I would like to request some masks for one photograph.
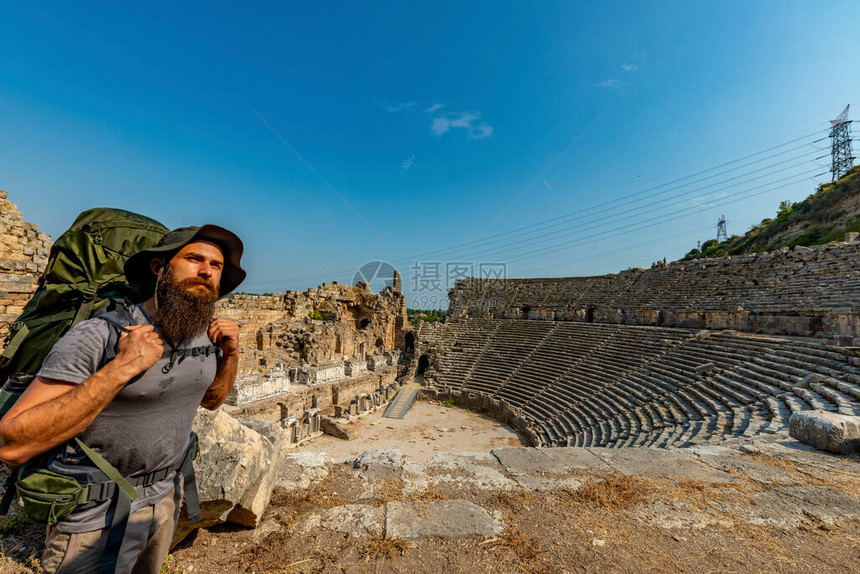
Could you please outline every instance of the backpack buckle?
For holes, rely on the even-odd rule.
[[[139,486],[149,487],[158,482],[165,480],[169,476],[171,472],[176,472],[169,468],[164,468],[152,472],[142,476],[142,480],[139,484]]]
[[[112,498],[116,488],[116,483],[112,482],[102,482],[98,483],[92,483],[88,485],[89,489],[87,495],[87,501],[100,501]]]

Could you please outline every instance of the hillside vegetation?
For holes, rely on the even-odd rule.
[[[784,247],[817,245],[841,240],[846,232],[853,231],[860,232],[860,169],[856,166],[836,182],[820,185],[816,192],[798,203],[782,202],[774,219],[765,219],[742,236],[733,236],[722,242],[711,239],[703,243],[700,248],[692,249],[682,260],[717,257],[756,252],[770,251]]]

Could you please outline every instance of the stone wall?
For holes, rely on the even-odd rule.
[[[803,246],[766,253],[656,265],[650,269],[634,269],[611,275],[551,279],[485,280],[471,279],[457,282],[450,295],[450,316],[485,317],[588,322],[692,328],[729,329],[768,334],[831,337],[848,344],[860,334],[860,240],[808,248]]]
[[[360,362],[376,352],[389,351],[403,346],[404,334],[409,327],[406,318],[405,299],[401,293],[389,287],[377,294],[372,293],[366,285],[351,286],[332,283],[302,291],[289,291],[285,293],[261,296],[253,295],[233,295],[220,302],[217,314],[237,321],[240,325],[241,362],[240,372],[249,373],[307,365],[318,365],[350,358]],[[333,373],[334,379],[344,375]],[[360,363],[354,367],[361,370]]]
[[[240,343],[243,361],[239,368],[244,372],[255,369],[259,364],[254,352],[257,346],[257,333],[267,325],[284,318],[285,314],[284,294],[258,295],[233,294],[218,302],[216,315],[236,321],[240,324]]]
[[[36,288],[38,278],[44,270],[52,243],[49,235],[38,231],[37,224],[25,222],[17,206],[7,199],[7,192],[0,190],[0,336],[5,336],[8,332],[8,324],[18,316]]]
[[[369,371],[382,372],[397,368],[400,357],[400,350],[393,350],[368,356],[366,360],[349,359],[341,361],[332,361],[317,365],[305,365],[298,367],[272,369],[264,373],[256,372],[239,376],[235,385],[228,395],[227,404],[238,406],[300,390],[304,387],[317,387],[324,384],[364,374]]]
[[[280,421],[292,416],[297,416],[310,409],[318,409],[324,413],[335,413],[335,407],[347,409],[356,396],[373,393],[382,386],[393,384],[397,376],[397,366],[388,366],[373,372],[367,372],[360,375],[327,382],[312,386],[300,384],[289,384],[289,379],[277,381],[283,385],[279,393],[265,399],[246,404],[234,405],[225,405],[225,409],[233,416],[248,417],[272,421]]]

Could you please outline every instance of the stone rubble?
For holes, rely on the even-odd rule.
[[[805,411],[792,414],[789,421],[790,429],[790,436],[817,449],[840,454],[860,453],[860,416],[854,416],[824,411]]]

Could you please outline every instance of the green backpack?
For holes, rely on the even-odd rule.
[[[169,230],[157,221],[135,213],[111,208],[97,208],[82,212],[70,228],[59,237],[52,247],[47,265],[35,293],[11,327],[7,345],[0,358],[0,418],[10,409],[33,379],[54,343],[74,325],[91,317],[112,299],[124,300],[130,303],[144,300],[147,295],[136,291],[126,283],[123,268],[126,260],[134,253],[154,246]]]
[[[131,304],[142,301],[151,294],[139,293],[125,281],[124,264],[133,253],[155,246],[169,230],[157,221],[131,212],[107,208],[96,208],[81,213],[70,228],[60,236],[54,244],[37,290],[11,328],[5,351],[0,356],[0,417],[6,414],[33,380],[51,348],[71,327],[103,310],[114,310],[122,315]],[[130,510],[130,503],[138,496],[134,487],[157,482],[178,471],[183,474],[190,521],[199,520],[199,508],[192,462],[196,455],[196,436],[192,435],[186,454],[180,464],[131,479],[124,477],[102,457],[76,438],[73,442],[95,466],[83,472],[89,479],[84,481],[52,470],[54,448],[13,470],[7,480],[0,505],[0,514],[6,514],[16,491],[21,498],[25,512],[30,519],[54,525],[83,504],[105,500],[111,500],[114,516],[99,569],[99,573],[111,573],[115,569]],[[125,324],[108,319],[109,314],[100,316],[114,326],[114,344]],[[112,356],[114,349],[105,349],[107,356]]]

